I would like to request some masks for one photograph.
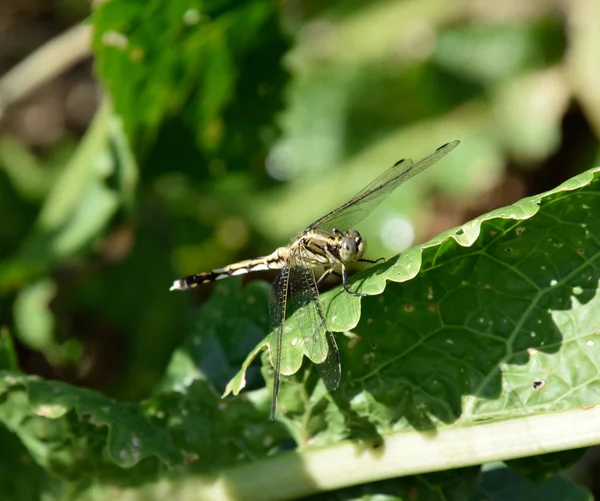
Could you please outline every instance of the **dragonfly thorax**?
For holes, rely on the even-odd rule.
[[[353,261],[361,259],[366,250],[366,240],[362,238],[359,232],[353,229],[349,229],[345,233],[337,232],[336,234],[339,240],[339,255],[341,260],[345,262]]]

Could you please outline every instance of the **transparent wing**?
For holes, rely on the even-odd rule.
[[[271,337],[270,344],[272,362],[275,368],[273,386],[273,396],[271,412],[271,421],[275,418],[281,371],[281,361],[286,312],[298,311],[298,320],[299,330],[305,350],[311,360],[324,360],[316,364],[317,369],[329,389],[336,389],[339,385],[341,372],[340,368],[339,353],[333,334],[327,330],[327,322],[319,300],[318,291],[313,271],[306,261],[306,250],[298,246],[291,252],[271,288],[270,309]]]
[[[339,386],[341,372],[340,368],[339,353],[333,334],[327,329],[327,321],[320,302],[317,285],[312,267],[307,262],[307,251],[302,246],[298,246],[292,254],[290,261],[289,302],[291,311],[295,311],[305,352],[312,361],[323,360],[315,365],[328,388],[334,390]]]
[[[363,219],[394,190],[409,179],[418,174],[437,162],[451,151],[458,145],[460,141],[453,141],[438,148],[435,152],[415,163],[409,159],[399,161],[360,191],[346,203],[311,224],[307,229],[322,229],[330,232],[334,227],[343,231],[354,226]]]
[[[271,361],[274,366],[273,392],[271,414],[271,420],[275,419],[276,410],[280,379],[281,367],[281,357],[285,319],[287,298],[289,289],[290,269],[290,260],[288,259],[285,263],[271,286],[270,302],[269,306],[270,314],[270,337]]]

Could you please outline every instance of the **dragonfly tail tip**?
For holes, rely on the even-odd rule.
[[[184,290],[188,288],[184,280],[175,280],[169,290],[171,291],[178,290]]]

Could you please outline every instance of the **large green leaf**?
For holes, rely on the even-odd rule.
[[[131,468],[152,455],[168,465],[181,464],[183,457],[181,452],[175,448],[165,430],[155,425],[144,415],[139,404],[117,402],[96,392],[71,386],[60,382],[48,381],[3,370],[0,374],[0,392],[2,399],[0,406],[0,420],[7,428],[16,433],[39,464],[64,476],[79,476],[83,467],[110,477],[116,474],[115,464],[122,468]],[[152,465],[145,461],[146,475],[149,466],[154,475],[159,470],[157,464]]]
[[[319,394],[330,403],[329,411],[348,421],[358,417],[374,424],[381,431],[407,427],[428,428],[437,423],[450,423],[460,418],[462,422],[513,416],[526,412],[565,409],[596,403],[598,386],[596,333],[600,328],[596,291],[599,276],[596,261],[600,256],[598,243],[600,168],[581,174],[553,190],[480,217],[354,277],[354,288],[373,296],[360,300],[337,289],[321,296],[331,331],[352,333],[338,337],[342,359],[342,383],[339,392]],[[282,374],[296,374],[306,353],[299,342],[296,315],[288,320],[283,347]],[[227,393],[241,391],[245,366],[262,349],[271,348],[269,336],[251,353],[239,374],[228,384]]]
[[[247,354],[268,328],[268,288],[264,282],[255,282],[242,289],[240,279],[234,279],[218,283],[209,300],[191,317],[184,341],[173,355],[160,388],[183,388],[195,379],[200,378],[211,382],[213,386],[221,391],[225,388],[227,382],[237,371]],[[259,386],[260,373],[257,366],[250,375],[251,386]]]

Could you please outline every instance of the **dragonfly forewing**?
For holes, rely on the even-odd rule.
[[[341,229],[349,229],[361,221],[392,193],[396,188],[411,178],[433,165],[455,148],[460,141],[453,141],[440,147],[433,153],[415,163],[409,159],[400,160],[361,190],[347,202],[319,219],[309,226],[309,229],[315,229],[330,230],[334,228]]]

